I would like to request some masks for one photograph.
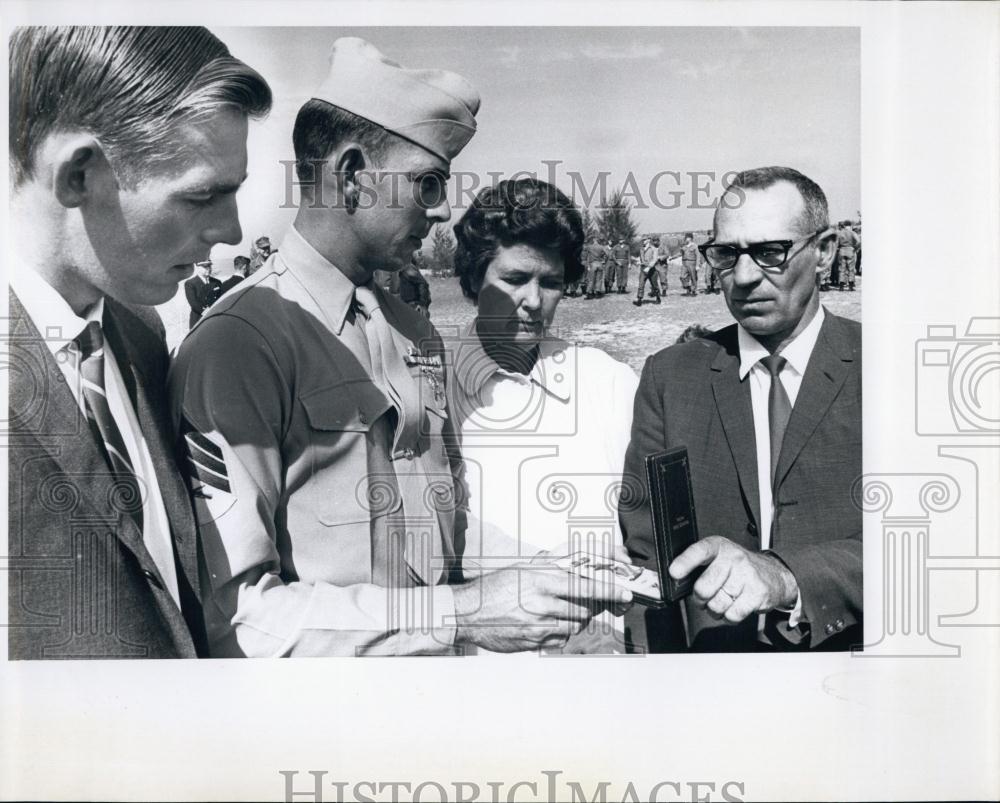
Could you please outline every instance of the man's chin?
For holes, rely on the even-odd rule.
[[[777,328],[767,315],[758,315],[752,314],[742,314],[734,316],[742,328],[756,337],[765,337],[775,333]]]

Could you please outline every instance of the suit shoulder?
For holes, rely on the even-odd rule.
[[[847,351],[856,359],[860,359],[862,347],[862,324],[858,321],[840,316],[827,312],[829,331],[837,348],[841,351]]]
[[[647,362],[658,369],[675,369],[688,367],[695,368],[712,363],[720,351],[728,351],[734,348],[737,341],[735,323],[702,338],[697,338],[683,343],[670,345],[653,354]]]

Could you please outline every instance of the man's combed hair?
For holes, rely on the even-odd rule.
[[[811,234],[829,227],[829,216],[827,199],[822,189],[812,180],[793,168],[777,166],[752,169],[738,173],[726,187],[725,193],[731,190],[764,190],[782,181],[793,184],[798,190],[804,201],[805,209],[798,222],[802,234]]]
[[[88,132],[99,139],[120,182],[133,187],[144,168],[169,162],[178,156],[175,135],[177,125],[201,121],[225,106],[255,118],[265,116],[272,106],[270,86],[258,73],[230,54],[226,46],[206,29],[198,27],[68,27],[24,27],[14,30],[9,43],[10,73],[9,121],[11,177],[15,187],[33,177],[39,147],[52,132]]]
[[[310,99],[298,111],[293,130],[293,146],[296,159],[296,173],[298,180],[308,187],[320,178],[315,171],[341,143],[354,140],[364,148],[369,158],[377,163],[366,167],[380,167],[394,135],[375,123],[322,100]]]
[[[584,237],[582,216],[571,200],[554,185],[532,178],[504,181],[480,191],[469,209],[455,228],[457,246],[454,259],[455,271],[464,294],[475,301],[478,295],[474,288],[480,286],[489,264],[496,257],[499,246],[509,247],[519,244],[557,251],[563,259],[565,284],[577,281],[585,272],[581,259]]]

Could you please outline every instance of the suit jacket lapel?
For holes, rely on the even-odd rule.
[[[827,313],[800,387],[784,436],[777,469],[777,485],[782,481],[838,394],[849,372],[853,357],[849,345],[843,340],[838,319]]]
[[[10,409],[18,413],[18,419],[11,422],[16,438],[33,442],[46,451],[79,492],[81,504],[85,504],[102,516],[110,515],[109,501],[113,479],[110,469],[81,410],[56,361],[35,325],[15,294],[10,291],[10,303],[11,331],[11,346],[14,351],[23,350],[22,362],[30,376],[10,383]],[[145,554],[141,533],[131,516],[122,516],[115,531],[131,550],[140,555]]]
[[[756,445],[752,406],[749,384],[739,380],[739,354],[735,326],[731,330],[731,337],[727,337],[720,343],[721,347],[712,365],[712,386],[716,404],[736,467],[743,493],[754,516],[754,523],[759,525],[760,519]]]
[[[117,306],[108,299],[106,303],[105,322],[106,336],[116,356],[120,371],[131,396],[138,421],[147,445],[173,537],[174,547],[184,572],[196,594],[200,598],[196,532],[188,491],[175,460],[176,442],[169,427],[165,398],[165,388],[155,386],[145,372],[150,355],[143,355],[132,339],[127,336],[127,326]]]

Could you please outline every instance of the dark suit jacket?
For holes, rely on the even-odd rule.
[[[779,461],[775,519],[771,549],[791,570],[799,583],[808,630],[788,631],[776,646],[842,649],[861,643],[862,601],[862,515],[852,500],[852,484],[861,474],[861,325],[827,312],[787,427]],[[756,451],[749,381],[740,382],[737,331],[735,324],[706,338],[670,347],[648,358],[635,399],[633,430],[625,467],[626,477],[643,489],[636,504],[619,509],[628,551],[646,560],[654,556],[648,500],[645,493],[644,456],[680,445],[688,448],[699,535],[722,535],[751,550],[760,550]],[[756,649],[756,616],[735,627],[718,622],[687,599],[689,633],[695,650]],[[649,647],[655,651],[684,650],[678,606],[661,611],[646,611],[644,623],[632,617],[633,624],[646,625]]]
[[[9,445],[9,655],[10,659],[87,658],[194,657],[204,644],[198,593],[196,530],[187,489],[176,464],[165,394],[167,363],[162,324],[154,311],[128,308],[107,298],[103,325],[107,343],[113,350],[148,445],[171,528],[184,615],[166,590],[134,519],[120,508],[109,468],[53,356],[13,291],[10,300],[10,359],[11,363]]]
[[[211,275],[206,282],[196,275],[188,279],[184,285],[185,295],[190,307],[189,320],[189,328],[193,327],[200,319],[206,310],[222,295],[225,290],[221,281]]]
[[[224,281],[221,281],[219,293],[220,297],[233,287],[234,287],[244,280],[246,277],[238,273],[234,273]]]

